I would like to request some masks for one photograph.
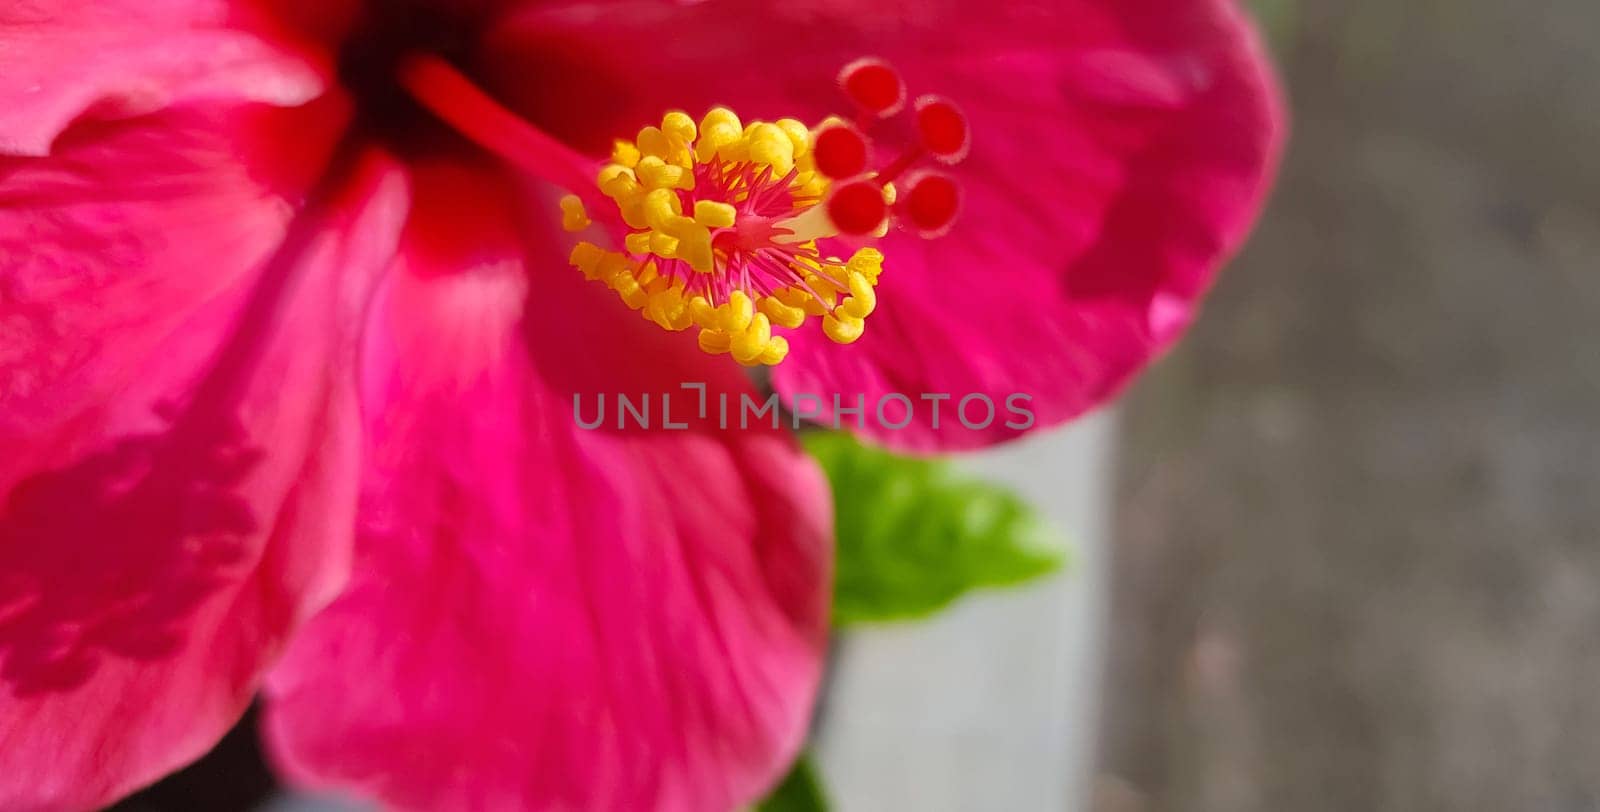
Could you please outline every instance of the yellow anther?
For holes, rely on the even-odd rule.
[[[887,205],[893,206],[896,203],[898,196],[897,188],[894,183],[890,182],[882,185],[884,199]]]
[[[704,296],[696,295],[688,300],[688,309],[692,319],[695,324],[708,329],[715,328],[718,322],[717,310]]]
[[[596,278],[615,287],[615,280],[623,277],[632,278],[632,264],[624,255],[615,252],[605,251],[596,269]]]
[[[737,217],[737,211],[731,204],[709,200],[700,200],[695,203],[694,210],[694,220],[700,224],[709,228],[725,228],[733,226]]]
[[[745,364],[757,362],[766,349],[772,337],[770,322],[765,314],[755,313],[747,329],[732,334],[731,350],[736,360]]]
[[[742,163],[750,161],[749,150],[749,141],[742,132],[717,149],[716,155],[724,161],[731,163]]]
[[[731,337],[725,333],[709,329],[703,329],[698,336],[699,347],[704,351],[710,354],[725,354],[731,350]]]
[[[742,335],[751,343],[764,348],[773,339],[771,322],[765,314],[759,312],[754,314],[750,325]]]
[[[823,321],[823,329],[825,334],[834,341],[841,344],[851,344],[860,338],[864,331],[864,320],[841,313],[826,316]]]
[[[677,287],[668,287],[650,294],[647,309],[648,316],[659,325],[674,332],[685,329],[692,324],[682,294],[682,289]]]
[[[832,297],[844,292],[844,289],[834,283],[829,279],[807,273],[804,277],[805,282],[809,285],[811,289],[824,296]]]
[[[701,121],[695,151],[695,158],[702,163],[708,162],[725,147],[737,141],[740,137],[743,127],[737,115],[725,108],[714,108],[705,115]]]
[[[736,290],[730,294],[728,301],[719,308],[719,321],[724,330],[730,333],[741,333],[749,327],[755,315],[753,301],[744,291]]]
[[[668,281],[660,278],[658,268],[654,262],[648,262],[636,271],[635,277],[641,285],[649,286],[655,289],[660,289],[666,287],[669,283]]]
[[[641,157],[641,153],[634,143],[620,139],[616,139],[613,144],[611,156],[611,162],[629,168],[636,166]]]
[[[560,199],[559,204],[562,214],[562,225],[565,230],[571,232],[579,231],[589,226],[591,221],[580,198],[575,195],[567,194]]]
[[[740,139],[740,132],[731,126],[714,126],[701,129],[700,137],[695,146],[695,159],[701,163],[708,163]]]
[[[811,297],[809,293],[799,288],[791,287],[786,287],[775,290],[773,296],[786,305],[794,306],[798,306]]]
[[[626,166],[614,163],[605,165],[600,169],[597,180],[597,184],[603,193],[614,199],[618,199],[629,194],[638,187],[637,178],[633,170]]]
[[[754,122],[747,130],[746,139],[749,145],[749,154],[752,161],[770,166],[774,177],[785,177],[794,168],[794,144],[783,130],[775,125],[763,122]]]
[[[652,126],[648,126],[641,129],[636,138],[636,142],[641,153],[645,156],[667,157],[671,154],[673,146],[671,140],[662,129]]]
[[[776,336],[771,339],[759,360],[764,365],[773,366],[779,364],[787,357],[790,348],[787,340],[780,336]]]
[[[850,296],[845,298],[840,308],[847,314],[858,319],[863,319],[875,310],[877,302],[876,293],[871,285],[862,274],[852,272],[849,276]]]
[[[642,254],[649,251],[650,243],[650,237],[653,232],[647,231],[640,231],[627,234],[624,240],[624,245],[628,252],[635,254]]]
[[[761,312],[767,315],[773,324],[788,328],[796,328],[802,325],[806,317],[804,309],[798,306],[789,305],[772,296],[761,298],[758,306]]]
[[[665,320],[659,320],[656,322],[666,329],[675,332],[680,332],[686,330],[693,325],[692,321],[683,307],[679,306],[676,310],[666,315]]]
[[[598,278],[597,270],[606,252],[594,244],[587,242],[579,242],[573,248],[569,256],[569,262],[583,273],[585,277],[592,280]]]
[[[827,306],[808,291],[801,288],[784,288],[775,292],[776,296],[787,305],[801,309],[803,313],[809,316],[825,315],[828,311]]]
[[[678,111],[672,111],[665,114],[660,129],[671,137],[677,139],[680,144],[687,144],[695,141],[697,134],[697,128],[692,118],[684,112]]]
[[[859,298],[877,300],[871,283],[864,274],[851,271],[846,281],[851,295]]]
[[[636,194],[619,201],[619,211],[624,221],[630,228],[640,229],[649,228],[649,221],[645,214],[644,195]]]
[[[662,231],[656,231],[649,234],[648,247],[651,252],[659,256],[670,258],[676,256],[680,243],[679,239]]]
[[[846,265],[848,271],[860,274],[870,282],[875,284],[882,271],[884,256],[877,248],[866,247],[858,250],[854,253]]]
[[[681,216],[682,212],[681,201],[674,191],[658,187],[649,192],[643,199],[643,217],[650,227],[659,230],[669,230],[674,218]]]
[[[797,179],[795,191],[797,197],[814,198],[819,199],[825,195],[829,184],[827,178],[819,174],[812,173],[810,177],[801,176]]]
[[[714,127],[723,126],[730,127],[736,131],[742,131],[743,125],[736,113],[725,107],[715,107],[708,111],[702,119],[700,126],[701,131]]]
[[[631,309],[636,310],[643,308],[647,301],[647,293],[634,277],[625,273],[617,275],[614,279],[614,287],[621,298]]]
[[[661,157],[652,154],[642,157],[635,170],[640,181],[647,189],[693,189],[692,174],[686,171],[683,167],[665,162]]]
[[[781,129],[791,142],[794,156],[797,160],[808,156],[810,152],[811,137],[809,129],[800,121],[790,118],[783,118],[776,121],[776,126]]]
[[[699,224],[691,217],[679,214],[667,218],[664,228],[667,232],[682,239],[694,239],[696,234],[704,234],[709,240],[709,231]]]
[[[714,270],[715,256],[712,248],[709,230],[691,220],[686,220],[684,224],[672,233],[681,240],[676,253],[678,258],[689,264],[694,271],[701,273],[709,273]]]

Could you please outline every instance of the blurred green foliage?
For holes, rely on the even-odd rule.
[[[755,807],[755,812],[826,812],[830,805],[808,755],[802,755],[792,767],[789,773],[770,795]]]
[[[837,555],[833,610],[834,625],[916,618],[932,614],[973,588],[1012,585],[1055,571],[1063,564],[1054,535],[1022,499],[1002,488],[956,475],[943,461],[900,457],[862,445],[845,433],[817,432],[802,436],[806,446],[826,471],[835,495]]]

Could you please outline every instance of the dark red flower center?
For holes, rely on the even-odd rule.
[[[355,104],[356,125],[367,135],[381,140],[403,153],[434,151],[464,144],[457,133],[431,113],[398,80],[402,63],[417,53],[431,54],[459,66],[472,66],[475,45],[487,21],[482,13],[424,0],[367,0],[337,53],[340,82]]]

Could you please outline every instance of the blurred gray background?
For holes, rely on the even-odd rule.
[[[1123,403],[1112,530],[1113,602],[1095,794],[1098,811],[1600,810],[1600,409],[1600,4],[1592,0],[1283,0],[1263,3],[1296,113],[1295,135],[1275,200],[1250,249],[1225,276],[1191,338]]]

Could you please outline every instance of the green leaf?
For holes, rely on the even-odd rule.
[[[769,796],[755,807],[755,812],[827,812],[829,804],[809,757],[803,754],[795,763],[788,774]]]
[[[1056,537],[1023,500],[1003,488],[957,475],[942,461],[899,457],[863,446],[845,433],[818,432],[802,435],[805,445],[826,471],[835,495],[837,550],[833,619],[835,625],[916,618],[932,614],[974,588],[1016,585],[1057,570],[1063,562]]]

